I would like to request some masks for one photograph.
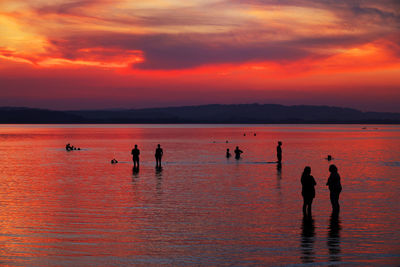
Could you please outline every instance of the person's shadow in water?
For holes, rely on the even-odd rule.
[[[135,182],[135,181],[138,177],[139,172],[139,168],[137,167],[133,167],[132,170],[132,181]]]
[[[302,221],[301,234],[301,250],[302,252],[301,259],[303,263],[310,263],[314,262],[315,254],[314,250],[315,234],[315,227],[314,220],[313,218],[308,216],[304,216]]]
[[[341,223],[339,217],[339,213],[335,212],[334,211],[331,215],[329,223],[328,232],[327,242],[329,253],[329,258],[330,262],[339,262],[341,261],[340,252],[341,254],[340,243],[340,239]]]

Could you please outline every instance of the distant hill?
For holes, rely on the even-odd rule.
[[[290,106],[271,104],[250,104],[222,105],[214,104],[212,105],[190,106],[161,108],[106,110],[85,110],[63,111],[56,111],[40,109],[9,107],[0,108],[0,123],[290,123],[357,123],[370,124],[377,123],[400,124],[400,113],[374,112],[363,112],[350,108],[346,108],[323,106],[308,106],[304,105]]]

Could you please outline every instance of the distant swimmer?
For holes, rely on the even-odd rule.
[[[326,160],[330,161],[334,158],[330,155],[328,155],[326,159]]]
[[[315,187],[316,183],[314,178],[311,174],[311,168],[308,166],[306,166],[301,177],[302,190],[303,202],[303,215],[311,217],[311,209],[313,200],[315,197]]]
[[[228,140],[226,140],[226,143],[228,143]]]
[[[161,162],[163,154],[163,150],[160,145],[161,144],[158,144],[155,152],[156,163],[156,167],[162,168],[161,167]]]
[[[226,158],[230,158],[231,156],[231,152],[230,154],[229,147],[226,152]]]
[[[254,136],[256,136],[256,133],[254,133]]]
[[[330,197],[332,208],[332,212],[338,214],[340,210],[339,200],[339,196],[342,190],[341,181],[340,175],[338,174],[338,170],[336,166],[334,165],[330,165],[329,169],[330,175],[329,177],[326,185],[329,186],[330,193]]]
[[[237,146],[234,152],[235,154],[235,159],[237,159],[237,160],[241,158],[241,154],[244,152],[238,148],[240,147]]]
[[[66,144],[66,148],[65,146],[66,151],[68,151],[72,150],[72,145],[71,147],[70,143]]]
[[[134,166],[134,168],[139,168],[139,161],[140,149],[139,151],[138,147],[136,143],[134,149],[132,149],[131,154],[132,154],[132,158]]]
[[[119,162],[117,161],[115,158],[111,160],[111,164],[115,164]]]
[[[282,162],[282,149],[281,145],[282,147],[282,143],[280,140],[278,143],[277,149],[276,147],[277,151],[277,162],[280,163]]]

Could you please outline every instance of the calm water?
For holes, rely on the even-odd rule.
[[[161,125],[1,125],[0,131],[0,265],[57,266],[177,265],[299,265],[368,265],[396,266],[400,265],[400,126],[368,126],[366,130],[359,125],[245,126],[181,125],[177,126]],[[328,154],[332,155],[342,177],[341,211],[339,220],[330,219],[331,208],[326,184],[329,163],[324,159]],[[310,165],[317,183],[313,211],[313,221],[303,221],[300,176],[305,165]],[[136,142],[141,150],[141,167],[138,173],[133,172],[130,151]],[[280,172],[275,164],[267,163],[274,160],[277,140],[283,140],[283,164]],[[154,150],[159,142],[164,149],[163,171],[155,171]],[[245,152],[239,161],[224,158],[226,148],[233,150],[237,144]],[[84,149],[80,151],[66,152],[64,148],[67,142]],[[120,164],[111,165],[110,160],[115,157]]]

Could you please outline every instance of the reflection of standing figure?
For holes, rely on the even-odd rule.
[[[315,188],[316,183],[314,178],[311,174],[311,168],[308,166],[306,166],[301,177],[302,190],[303,202],[303,215],[306,216],[311,216],[311,209],[313,200],[315,196]]]
[[[277,151],[277,159],[278,161],[276,162],[281,163],[282,161],[282,150],[281,145],[282,147],[282,142],[280,141],[278,142]]]
[[[138,147],[136,143],[134,149],[132,149],[131,154],[132,154],[132,158],[134,166],[134,168],[139,168],[139,161],[140,149],[139,151]]]
[[[243,152],[244,151],[240,150],[238,146],[237,146],[234,152],[235,154],[235,159],[238,159],[236,160],[240,159],[241,155]]]
[[[308,217],[304,216],[302,222],[301,242],[301,246],[302,254],[301,259],[303,263],[310,263],[314,261],[314,256],[315,252],[314,251],[315,231],[314,220],[310,217]]]
[[[332,164],[329,168],[330,173],[331,173],[329,177],[326,185],[330,186],[329,187],[330,193],[330,198],[332,207],[332,211],[335,213],[339,213],[340,209],[339,200],[339,196],[342,190],[341,182],[340,179],[340,175],[338,174],[338,170],[336,166]]]
[[[160,144],[158,144],[155,152],[156,163],[156,167],[161,167],[161,161],[163,154],[163,150],[160,146]]]
[[[341,261],[340,255],[341,251],[340,246],[340,233],[341,227],[338,213],[333,212],[330,218],[329,226],[328,231],[328,236],[327,243],[331,262],[337,262]]]

